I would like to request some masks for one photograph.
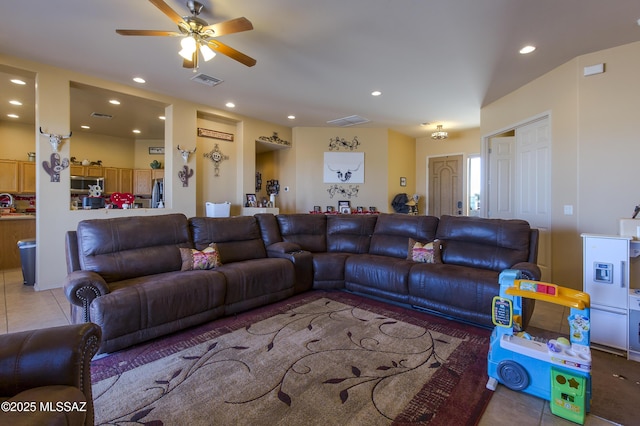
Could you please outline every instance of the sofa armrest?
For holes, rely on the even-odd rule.
[[[519,262],[508,269],[520,270],[522,274],[522,278],[533,280],[540,280],[541,276],[541,270],[536,264],[528,262]]]
[[[313,257],[311,253],[301,249],[298,244],[290,242],[278,242],[267,247],[267,253],[268,257],[284,258],[289,260],[294,264],[295,272],[295,278],[294,293],[297,294],[311,289],[313,285]]]
[[[73,386],[81,390],[85,395],[88,401],[92,401],[91,386],[90,363],[92,358],[98,350],[101,339],[101,328],[93,323],[80,324],[40,329],[0,335],[0,395],[7,396],[12,396],[29,389],[42,386],[59,385]]]
[[[67,275],[64,281],[64,285],[65,295],[71,304],[82,308],[82,318],[85,323],[90,321],[89,307],[94,299],[110,292],[109,288],[105,280],[97,273],[90,271],[81,271],[74,271]]]
[[[278,242],[267,246],[267,253],[269,257],[281,257],[282,254],[292,253],[302,251],[301,247],[299,244],[291,242]]]

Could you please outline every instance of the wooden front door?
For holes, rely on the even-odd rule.
[[[463,155],[452,155],[454,156],[433,157],[429,158],[428,165],[429,172],[428,177],[429,194],[428,195],[428,214],[439,217],[443,215],[462,215],[464,211],[463,200]]]

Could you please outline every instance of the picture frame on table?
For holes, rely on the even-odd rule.
[[[350,201],[346,200],[340,200],[342,201],[338,201],[338,207],[340,208],[345,206],[351,208]]]
[[[326,211],[326,212],[331,213],[333,213],[335,210],[334,206],[327,206]]]
[[[257,201],[256,194],[246,194],[246,202],[247,206],[252,207],[256,207],[257,205]]]
[[[347,206],[344,205],[339,207],[340,210],[338,211],[342,214],[351,214],[351,208],[348,206]]]
[[[323,212],[321,210],[321,206],[314,206],[313,211],[315,213],[319,213]]]
[[[369,212],[374,213],[377,211],[376,207],[370,206],[369,207],[368,206]]]
[[[364,213],[364,207],[362,206],[358,206],[357,209],[357,213]]]

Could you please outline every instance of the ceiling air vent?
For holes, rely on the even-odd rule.
[[[354,125],[366,123],[371,121],[367,119],[356,115],[345,117],[329,121],[327,121],[327,124],[343,127],[346,127]]]
[[[223,82],[223,80],[214,77],[201,73],[200,73],[191,78],[191,80],[207,85],[211,87],[215,86]]]
[[[93,112],[90,115],[91,117],[105,119],[112,119],[113,117],[112,115],[103,113]]]

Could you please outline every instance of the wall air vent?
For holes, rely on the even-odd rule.
[[[112,115],[103,113],[93,112],[90,115],[91,117],[105,119],[112,119],[113,117]]]
[[[333,125],[341,127],[346,127],[359,124],[363,124],[368,122],[371,120],[355,115],[351,115],[353,116],[349,116],[329,121],[327,121],[327,124]]]
[[[223,82],[223,80],[214,77],[201,73],[200,73],[191,78],[191,80],[207,85],[211,87],[215,86]]]

